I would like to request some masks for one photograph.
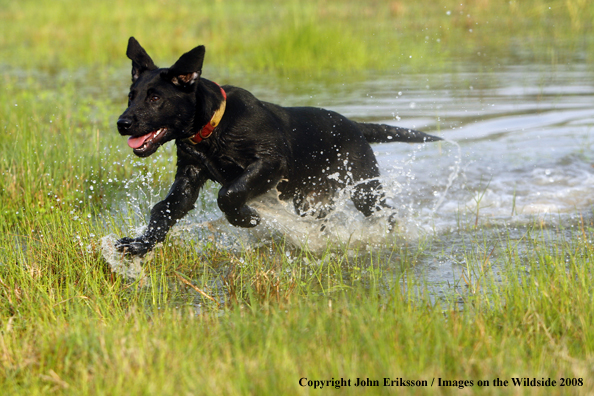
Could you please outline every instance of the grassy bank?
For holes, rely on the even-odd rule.
[[[262,1],[111,1],[83,3],[79,0],[41,1],[22,0],[17,2],[3,0],[0,9],[0,58],[4,64],[53,70],[91,65],[119,65],[125,63],[123,56],[127,38],[133,35],[160,59],[172,61],[180,54],[199,44],[205,44],[208,52],[207,64],[218,69],[237,71],[272,71],[276,73],[313,73],[330,70],[342,71],[397,70],[402,68],[423,72],[451,67],[452,61],[492,66],[504,63],[532,62],[541,63],[565,63],[577,60],[592,61],[594,4],[585,0],[550,0],[500,1],[478,0],[463,2],[445,0],[401,1]]]
[[[0,2],[0,62],[5,68],[0,77],[0,391],[6,395],[255,394],[364,393],[357,386],[318,390],[298,385],[301,378],[316,380],[371,378],[383,384],[383,378],[436,381],[435,385],[421,388],[373,387],[372,393],[449,394],[479,390],[478,381],[490,381],[480,389],[484,394],[583,394],[594,391],[593,291],[591,287],[594,225],[590,216],[574,221],[568,229],[548,228],[535,223],[514,231],[481,229],[472,219],[460,225],[463,241],[455,259],[465,265],[441,294],[432,292],[416,273],[422,259],[445,257],[439,238],[395,243],[369,250],[348,246],[319,253],[287,247],[280,239],[258,248],[222,249],[214,237],[202,240],[171,237],[145,264],[146,279],[131,281],[113,273],[100,252],[101,237],[108,234],[123,235],[142,222],[148,208],[142,206],[139,215],[124,204],[137,185],[128,181],[143,173],[142,189],[167,189],[174,166],[170,148],[144,161],[131,157],[113,125],[126,103],[129,61],[123,57],[127,38],[134,34],[156,59],[173,61],[179,54],[200,43],[207,44],[209,66],[216,76],[254,72],[284,75],[385,70],[402,67],[421,72],[449,69],[452,63],[470,63],[479,68],[500,63],[592,61],[592,25],[594,5],[582,0],[502,2],[483,0],[463,4],[443,1],[207,2],[130,1],[124,2],[36,1]],[[555,378],[557,387],[495,387],[494,378],[511,381],[511,377]],[[437,387],[438,379],[473,381],[473,385]],[[576,379],[575,386],[559,387],[561,378]]]

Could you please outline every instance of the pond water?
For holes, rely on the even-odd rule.
[[[363,79],[346,83],[337,78],[324,84],[262,79],[229,79],[216,82],[242,86],[264,100],[288,106],[312,105],[334,110],[356,121],[383,123],[419,129],[443,137],[445,142],[422,144],[387,143],[373,145],[380,167],[381,177],[391,204],[398,210],[397,240],[413,242],[428,238],[433,240],[441,253],[427,260],[415,269],[431,282],[438,283],[455,278],[456,266],[460,265],[451,253],[459,246],[462,239],[479,229],[503,227],[512,232],[537,221],[554,225],[590,212],[594,201],[594,72],[584,66],[533,66],[502,67],[496,71],[422,75],[408,74],[366,74]],[[229,226],[216,206],[216,185],[205,191],[195,211],[176,228],[179,235],[189,231],[193,238],[208,238],[215,232],[230,245],[262,243],[280,234],[292,245],[323,251],[329,244],[358,243],[369,249],[395,239],[386,233],[387,224],[384,216],[366,220],[346,198],[340,200],[337,210],[324,221],[324,232],[320,231],[321,221],[295,216],[291,205],[282,205],[272,194],[253,204],[263,215],[263,224],[250,231]]]

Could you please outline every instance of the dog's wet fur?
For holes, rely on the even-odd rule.
[[[242,227],[253,227],[260,223],[260,215],[248,205],[249,201],[273,189],[278,190],[280,200],[293,200],[296,213],[322,218],[331,210],[338,191],[350,185],[352,202],[367,217],[380,210],[393,210],[386,202],[378,177],[380,172],[370,142],[430,142],[442,139],[418,131],[386,125],[354,122],[335,112],[314,107],[283,107],[259,100],[243,88],[227,85],[220,87],[215,83],[201,77],[205,48],[200,45],[185,54],[170,68],[159,68],[135,39],[130,37],[126,54],[132,61],[132,81],[127,108],[117,121],[118,133],[130,136],[128,143],[136,155],[147,158],[168,141],[174,140],[177,147],[177,169],[174,182],[167,196],[152,208],[148,227],[142,236],[135,238],[121,238],[116,245],[119,251],[142,256],[163,240],[171,227],[192,209],[205,182],[209,179],[222,185],[216,202],[231,224]],[[189,140],[208,124],[225,101],[223,116],[210,136],[198,142]]]

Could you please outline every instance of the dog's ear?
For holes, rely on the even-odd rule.
[[[135,82],[139,77],[142,73],[148,70],[154,70],[158,68],[150,57],[134,37],[130,37],[129,40],[127,49],[126,54],[128,58],[132,60],[132,81]]]
[[[202,68],[205,52],[205,46],[199,46],[182,55],[174,65],[170,67],[165,77],[170,80],[174,84],[183,87],[187,87],[197,82],[201,76]]]

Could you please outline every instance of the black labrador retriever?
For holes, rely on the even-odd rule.
[[[129,135],[128,145],[138,157],[148,157],[167,141],[175,140],[177,148],[177,170],[174,182],[166,198],[152,208],[148,227],[142,236],[135,238],[122,238],[116,243],[117,250],[141,257],[164,239],[169,229],[192,209],[205,182],[211,180],[221,184],[217,204],[231,224],[242,227],[253,227],[260,223],[260,215],[248,205],[250,200],[276,187],[282,200],[292,199],[297,213],[301,215],[311,214],[320,218],[328,213],[339,190],[351,186],[351,198],[357,209],[367,216],[388,207],[378,178],[379,170],[370,142],[428,142],[442,139],[418,131],[385,125],[354,122],[335,112],[313,107],[283,107],[259,100],[242,88],[226,85],[222,87],[200,76],[206,48],[199,46],[186,53],[170,68],[159,68],[135,39],[130,37],[126,54],[132,61],[132,81],[127,108],[116,122],[120,135]]]

